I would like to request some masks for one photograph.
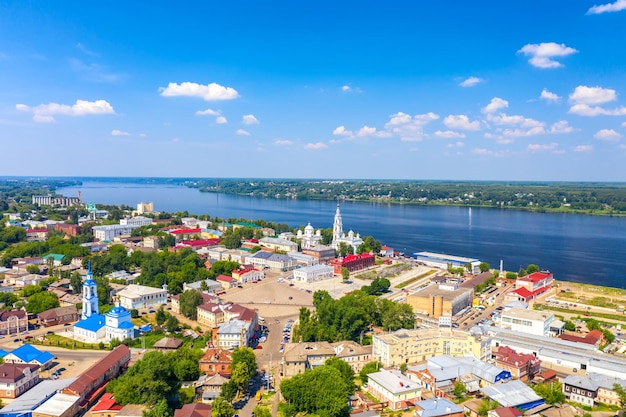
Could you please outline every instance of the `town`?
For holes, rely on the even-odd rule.
[[[479,259],[429,252],[406,254],[349,228],[350,220],[338,207],[327,225],[308,225],[294,229],[262,220],[209,218],[205,215],[157,212],[152,203],[140,202],[133,208],[84,203],[81,198],[47,194],[32,194],[29,201],[6,196],[0,229],[0,303],[0,348],[2,381],[0,417],[139,416],[342,416],[491,417],[534,416],[559,417],[620,415],[626,404],[626,347],[621,338],[626,291],[558,281],[551,272],[531,263],[515,272],[495,268]]]

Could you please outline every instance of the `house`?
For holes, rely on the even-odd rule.
[[[527,382],[533,379],[536,374],[541,370],[541,360],[531,354],[519,353],[507,346],[499,346],[493,353],[496,365],[501,368],[510,372],[512,377]]]
[[[307,283],[311,283],[320,280],[334,277],[334,269],[330,265],[319,264],[315,265],[296,269],[293,273],[293,276],[296,281]]]
[[[126,235],[130,235],[133,229],[137,227],[132,225],[117,225],[113,224],[111,225],[93,226],[92,230],[95,240],[100,241],[113,241],[115,237]]]
[[[221,285],[224,290],[232,288],[236,286],[236,282],[237,282],[234,278],[224,275],[220,274],[220,275],[216,277],[216,281]]]
[[[195,403],[190,404],[186,404],[180,409],[174,411],[174,417],[211,417],[211,406],[207,404]]]
[[[379,255],[385,257],[391,257],[394,255],[394,251],[393,248],[383,245],[380,250]]]
[[[198,380],[194,383],[194,387],[196,390],[196,392],[201,398],[202,403],[209,403],[216,399],[220,395],[221,391],[222,385],[229,382],[229,378],[223,376],[219,374],[213,375],[201,375]]]
[[[42,257],[44,261],[44,265],[45,264],[53,263],[51,264],[56,267],[60,267],[62,264],[62,262],[65,257],[65,255],[61,254],[50,253],[50,254],[45,255]]]
[[[511,308],[501,313],[500,326],[505,329],[510,329],[519,332],[543,336],[550,336],[552,324],[556,318],[552,312],[545,311],[531,310],[523,308]]]
[[[200,325],[204,325],[213,328],[232,319],[238,319],[250,323],[250,327],[251,331],[255,330],[258,322],[258,316],[256,312],[257,311],[235,304],[228,303],[226,304],[211,302],[202,304],[197,307],[197,320]]]
[[[565,333],[558,336],[560,339],[578,343],[582,343],[599,347],[604,340],[604,335],[600,330],[594,329],[582,337],[576,334],[572,333]]]
[[[274,253],[263,251],[259,251],[253,255],[246,256],[246,262],[253,264],[255,268],[261,268],[259,269],[267,268],[274,271],[287,271],[292,270],[297,267],[297,261],[288,255]]]
[[[522,412],[512,407],[498,407],[494,409],[489,411],[488,412],[488,417],[520,417],[524,414]]]
[[[540,397],[529,387],[523,382],[519,380],[513,380],[505,383],[493,385],[487,387],[481,388],[481,391],[484,395],[497,402],[504,407],[513,407],[525,411],[529,410],[543,404],[545,400]]]
[[[199,239],[202,233],[202,228],[179,228],[174,230],[170,230],[168,233],[172,235],[176,238],[176,243],[184,240],[188,240]]]
[[[0,409],[0,417],[13,417],[22,416],[26,417],[32,415],[32,411],[41,405],[54,395],[60,390],[64,388],[75,380],[75,378],[64,378],[56,380],[40,380],[40,382],[29,390]]]
[[[262,271],[254,269],[237,269],[232,271],[232,277],[236,279],[240,283],[244,284],[245,283],[249,283],[257,281],[261,281],[265,276],[265,273]]]
[[[317,263],[328,263],[335,258],[335,249],[331,246],[323,245],[319,244],[310,248],[302,248],[302,254],[313,256],[317,261]]]
[[[364,253],[355,255],[351,254],[345,257],[332,260],[331,263],[334,269],[334,273],[341,276],[341,270],[345,267],[351,272],[352,272],[368,268],[374,266],[375,262],[375,256],[371,254],[367,253]]]
[[[527,302],[533,299],[551,288],[554,280],[553,274],[547,271],[540,271],[518,278],[515,283],[516,289],[506,294],[505,301],[513,301],[517,300]]]
[[[336,357],[343,360],[348,363],[356,374],[360,372],[364,365],[374,360],[372,356],[372,345],[362,345],[350,340],[331,343],[331,346],[335,352]]]
[[[78,311],[75,306],[69,306],[65,307],[59,307],[50,309],[38,314],[38,316],[41,324],[46,327],[62,324],[76,322],[79,318]]]
[[[167,290],[162,288],[157,288],[133,284],[131,284],[117,294],[121,305],[127,309],[137,309],[153,307],[157,307],[167,303]]]
[[[200,368],[201,371],[210,376],[217,374],[227,377],[229,377],[231,373],[230,367],[232,360],[232,355],[231,351],[219,348],[208,348],[199,362]]]
[[[295,375],[303,373],[308,369],[312,369],[324,365],[326,360],[336,356],[336,352],[329,342],[321,342],[295,343],[289,343],[285,345],[282,361],[282,373],[284,378],[289,378]]]
[[[96,404],[91,410],[91,417],[115,417],[123,407],[120,405],[116,404],[113,394],[109,393],[104,393],[100,399]]]
[[[183,284],[183,292],[189,290],[194,290],[200,293],[203,300],[203,304],[214,302],[218,302],[219,300],[216,295],[208,294],[205,292],[201,292],[200,288],[200,281],[195,283],[187,284],[188,283]],[[179,294],[171,296],[171,307],[173,312],[180,315],[180,295],[182,294]],[[205,280],[210,284],[208,284],[211,291],[218,292],[222,289],[221,285],[215,281],[211,280]]]
[[[593,407],[598,403],[609,405],[620,405],[619,395],[613,388],[614,384],[620,385],[626,389],[626,379],[612,377],[592,372],[585,375],[571,375],[564,378],[562,386],[563,392],[570,401],[582,404],[586,406]]]
[[[183,344],[183,340],[177,338],[173,338],[165,337],[156,342],[153,346],[155,349],[162,350],[176,350]]]
[[[392,410],[397,410],[412,406],[419,402],[421,398],[421,387],[415,382],[404,376],[400,371],[394,370],[381,370],[381,371],[368,374],[368,384],[367,391],[377,399],[382,402],[386,402],[388,407]]]
[[[4,363],[0,365],[0,383],[2,387],[0,391],[0,398],[16,398],[23,394],[34,386],[39,382],[39,373],[38,373],[40,366],[35,364],[24,364]]]
[[[26,238],[28,242],[39,241],[44,241],[48,238],[48,234],[49,232],[47,228],[37,228],[35,229],[27,229],[26,232]]]
[[[416,402],[415,406],[414,417],[464,417],[464,412],[462,408],[445,398],[433,398],[427,400]]]
[[[220,348],[229,349],[239,347],[248,346],[248,342],[252,334],[251,322],[249,322],[237,319],[233,319],[220,325],[217,331],[217,344]]]
[[[58,223],[54,225],[54,230],[58,232],[61,232],[68,236],[75,236],[79,235],[81,230],[81,226],[73,224],[62,223]]]
[[[553,369],[545,369],[540,372],[536,374],[532,382],[535,383],[544,383],[551,382],[555,380],[556,380],[557,374]]]
[[[43,352],[29,344],[24,344],[3,357],[5,363],[22,364],[32,364],[37,365],[43,369],[45,369],[49,366],[55,358],[54,355],[49,352]]]

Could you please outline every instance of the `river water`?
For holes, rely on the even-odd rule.
[[[617,218],[568,214],[532,213],[510,210],[440,206],[421,206],[342,202],[340,206],[345,232],[351,229],[363,236],[371,235],[385,244],[408,254],[419,251],[431,251],[486,260],[495,269],[503,259],[504,270],[516,271],[532,262],[554,273],[556,279],[624,288],[626,275],[626,218]],[[114,205],[124,204],[135,207],[138,202],[153,202],[155,210],[172,212],[185,211],[195,214],[208,214],[212,217],[229,218],[263,219],[296,227],[310,223],[316,228],[331,228],[337,203],[326,201],[278,200],[200,192],[196,189],[173,185],[100,182],[84,182],[82,186],[61,188],[56,191],[67,196],[75,196],[80,189],[83,201]]]

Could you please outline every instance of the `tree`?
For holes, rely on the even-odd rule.
[[[368,378],[367,376],[368,374],[380,371],[385,366],[381,362],[375,361],[368,363],[364,365],[359,374],[361,380],[364,384],[368,382]]]
[[[482,262],[479,264],[479,268],[480,272],[487,272],[491,269],[489,264],[486,262]]]
[[[526,273],[529,274],[537,272],[541,271],[540,270],[539,266],[535,264],[529,264],[526,269]]]
[[[517,279],[518,275],[516,273],[512,272],[507,272],[506,271],[505,278],[509,280],[513,280]]]
[[[173,415],[170,409],[166,400],[161,398],[151,409],[145,410],[142,413],[142,417],[170,417]]]
[[[165,325],[168,332],[175,332],[179,330],[180,326],[179,320],[174,316],[173,315],[169,315],[169,317],[168,317]]]
[[[31,295],[28,299],[28,304],[26,305],[26,309],[28,313],[37,314],[50,309],[58,307],[60,306],[57,296],[53,293],[49,292],[41,292]]]
[[[520,271],[519,269],[517,276],[518,274],[518,277],[523,277],[527,275],[527,271],[524,268],[520,267]]]
[[[234,381],[230,380],[228,382],[224,383],[221,387],[221,391],[220,396],[224,398],[227,401],[232,403],[237,394],[238,390],[237,384]]]
[[[162,305],[157,310],[155,314],[155,318],[157,325],[161,326],[162,325],[166,322],[167,318],[167,316]]]
[[[70,285],[74,294],[80,294],[82,291],[82,286],[83,284],[82,279],[79,273],[78,272],[74,272],[70,277]]]
[[[220,396],[218,396],[212,404],[211,416],[216,417],[233,417],[235,413],[235,409],[230,403]]]
[[[551,405],[556,404],[560,404],[564,403],[566,399],[565,395],[562,390],[562,384],[557,381],[549,383],[541,383],[537,384],[532,387],[536,394],[544,399],[546,403]]]
[[[346,384],[346,386],[350,388],[352,394],[354,391],[354,372],[352,368],[348,363],[341,359],[336,357],[333,357],[326,360],[325,365],[335,367],[340,373],[342,378]]]
[[[233,232],[224,236],[223,237],[220,243],[224,245],[228,249],[236,249],[242,246],[240,235]]]
[[[349,280],[350,272],[347,267],[342,267],[341,270],[342,278],[344,282]]]
[[[478,410],[477,410],[480,417],[484,417],[488,415],[488,411],[495,409],[500,405],[497,401],[491,400],[484,398],[479,405]]]
[[[463,399],[466,395],[467,391],[467,389],[464,383],[460,381],[454,382],[454,386],[453,393],[458,400],[459,400]]]
[[[26,271],[30,274],[39,274],[40,271],[39,266],[32,264],[31,264],[27,266]]]
[[[183,315],[189,319],[196,320],[197,314],[197,306],[202,305],[203,301],[202,295],[198,292],[194,290],[187,290],[180,295],[180,310]]]
[[[271,417],[271,412],[265,407],[263,407],[259,405],[256,405],[253,411],[255,417]]]
[[[282,381],[280,389],[288,405],[287,415],[303,412],[328,417],[342,417],[348,415],[348,408],[346,399],[350,394],[350,388],[346,386],[340,372],[332,366],[324,365]]]
[[[399,369],[402,374],[406,374],[408,367],[407,363],[404,362],[400,364]]]
[[[338,248],[339,256],[344,257],[348,255],[349,254],[353,254],[354,250],[352,246],[344,242],[340,242]]]
[[[247,384],[252,377],[256,374],[257,370],[257,366],[256,357],[253,350],[247,347],[239,347],[234,349],[232,353],[231,368],[235,366],[240,363],[244,363],[246,365],[244,374],[246,379],[245,384]]]
[[[570,331],[575,331],[576,329],[576,324],[569,320],[565,322],[565,327],[564,325],[565,330]]]

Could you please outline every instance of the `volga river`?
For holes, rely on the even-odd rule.
[[[420,206],[342,202],[340,206],[345,232],[351,229],[363,236],[371,235],[383,243],[407,254],[419,251],[430,251],[475,258],[486,261],[496,268],[503,261],[505,270],[515,271],[531,262],[554,273],[556,279],[625,288],[626,282],[626,218],[618,218],[563,214],[533,213],[509,210],[436,206]],[[228,218],[263,219],[296,227],[310,223],[316,228],[331,228],[337,203],[325,201],[278,200],[200,192],[196,189],[181,186],[102,182],[84,182],[82,186],[61,188],[56,191],[67,196],[74,196],[81,190],[83,201],[115,205],[124,204],[134,206],[139,202],[153,202],[155,210],[173,212],[179,211]]]

